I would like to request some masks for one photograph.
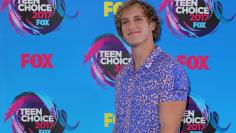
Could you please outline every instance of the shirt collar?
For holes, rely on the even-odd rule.
[[[157,57],[162,51],[159,46],[156,46],[156,47],[147,58],[144,63],[139,69],[142,69],[142,67],[148,68],[147,69],[151,67],[151,66],[154,62]],[[134,69],[134,59],[132,55],[131,56],[132,59],[130,65],[131,69],[135,70]]]
[[[146,60],[144,64],[144,65],[146,68],[150,68],[150,67],[154,62],[157,58],[157,57],[161,52],[161,50],[159,46],[156,46],[156,47],[149,56]]]

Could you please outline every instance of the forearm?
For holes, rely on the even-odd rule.
[[[170,127],[167,126],[166,127],[162,127],[160,130],[160,133],[178,133],[178,127],[172,127],[168,126]]]
[[[116,120],[113,128],[112,133],[116,133]]]
[[[159,133],[178,133],[179,126],[180,126],[183,114],[184,114],[186,103],[185,101],[181,102],[167,102],[161,103],[160,108],[160,124],[161,132]]]
[[[112,131],[112,133],[116,133],[115,128],[115,126]]]

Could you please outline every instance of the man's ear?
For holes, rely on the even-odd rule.
[[[154,22],[152,22],[150,23],[151,31],[154,31],[156,26],[156,23]]]

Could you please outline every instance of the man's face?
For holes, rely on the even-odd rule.
[[[146,17],[142,8],[138,6],[133,6],[124,11],[123,15],[121,17],[121,21],[123,37],[126,42],[133,47],[137,46],[146,42],[153,42],[153,37],[152,32],[155,28],[155,23],[153,22],[149,22],[147,17]]]

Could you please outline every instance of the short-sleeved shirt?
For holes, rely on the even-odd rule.
[[[186,101],[188,93],[189,87],[189,81],[187,76],[182,66],[173,58],[169,55],[164,52],[157,46],[153,51],[150,56],[146,59],[143,65],[137,70],[134,69],[134,62],[133,60],[120,71],[117,75],[115,83],[115,100],[116,122],[116,133],[160,133],[159,107],[160,102],[171,101]]]

